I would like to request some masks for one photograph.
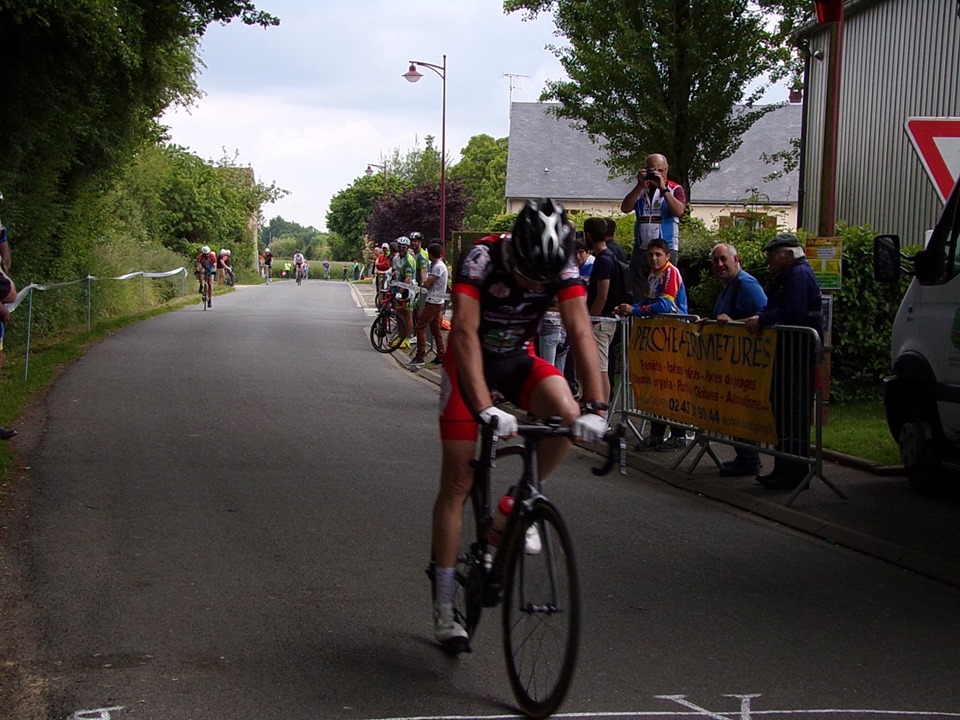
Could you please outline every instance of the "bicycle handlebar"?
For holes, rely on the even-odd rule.
[[[610,473],[615,463],[619,460],[620,474],[625,474],[626,462],[626,425],[619,423],[615,426],[611,426],[600,441],[608,447],[603,466],[590,468],[594,475],[602,476]],[[558,437],[574,438],[572,428],[560,426],[558,418],[550,418],[546,424],[518,424],[516,434],[524,440],[524,445],[528,446],[528,440],[538,441],[545,438]],[[491,468],[495,467],[499,440],[497,433],[498,422],[495,417],[490,423],[481,425],[483,436],[483,447],[489,447],[488,462]]]

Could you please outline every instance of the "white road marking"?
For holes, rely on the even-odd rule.
[[[111,713],[123,712],[124,707],[120,706],[114,706],[116,707],[102,708],[91,710],[83,710],[74,712],[67,720],[111,720]]]
[[[686,699],[686,695],[658,695],[653,698],[675,702],[687,710],[631,711],[594,712],[580,713],[556,713],[551,717],[566,720],[624,719],[631,718],[711,718],[715,720],[749,720],[758,716],[787,717],[809,716],[816,719],[826,715],[855,718],[862,716],[877,718],[895,717],[899,718],[946,719],[960,718],[960,712],[862,709],[807,709],[757,710],[752,707],[754,698],[761,698],[761,694],[726,694],[722,697],[740,699],[740,709],[733,711],[711,711]],[[510,720],[524,717],[520,714],[460,715],[448,714],[367,718],[366,720]],[[75,711],[66,720],[116,720],[114,713],[124,712],[124,706]]]

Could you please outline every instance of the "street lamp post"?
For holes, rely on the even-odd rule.
[[[388,172],[386,163],[382,165],[378,164],[368,163],[365,173],[368,176],[372,175],[374,171],[373,168],[379,169],[383,171],[384,181],[383,194],[385,195],[387,191],[388,176]]]
[[[446,162],[445,153],[445,117],[446,95],[446,54],[444,54],[442,64],[438,65],[421,61],[410,61],[409,70],[402,76],[411,83],[416,83],[422,77],[422,73],[417,70],[418,66],[429,68],[442,79],[442,108],[441,131],[441,169],[440,192],[440,232],[441,246],[445,248],[447,240],[446,233],[446,187],[445,166]]]

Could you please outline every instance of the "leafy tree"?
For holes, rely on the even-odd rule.
[[[366,228],[370,241],[376,244],[392,240],[399,236],[416,230],[422,233],[427,241],[439,237],[439,188],[431,184],[424,184],[398,195],[387,195],[377,202]],[[449,238],[450,232],[461,227],[469,199],[463,184],[454,180],[448,180],[446,187],[446,230]]]
[[[771,107],[753,107],[767,86],[760,83],[752,93],[745,90],[749,84],[766,76],[772,82],[796,69],[796,55],[788,45],[789,36],[813,6],[808,0],[663,0],[655,3],[632,0],[504,0],[505,12],[526,10],[529,17],[551,9],[559,32],[569,40],[569,47],[550,46],[571,79],[549,82],[540,99],[558,101],[557,116],[570,120],[606,150],[611,175],[635,175],[649,153],[660,152],[668,156],[672,176],[687,188],[738,148],[742,134]]]
[[[418,140],[412,149],[402,156],[399,149],[395,149],[391,160],[388,164],[390,177],[401,179],[404,190],[426,183],[433,183],[439,185],[441,171],[440,162],[440,151],[434,146],[435,138],[431,135],[427,135],[424,140],[425,148],[420,150]]]
[[[393,196],[383,194],[383,180],[376,175],[363,176],[354,181],[352,185],[340,191],[332,197],[326,217],[328,230],[336,236],[336,240],[331,239],[331,254],[338,258],[338,252],[344,253],[348,256],[361,253],[368,220],[373,212],[375,203],[383,197],[388,198]]]
[[[304,227],[295,222],[285,220],[278,216],[272,219],[269,224],[261,227],[259,232],[261,249],[271,245],[275,255],[285,256],[293,253],[296,249],[300,249],[308,260],[317,259],[322,251],[326,235],[312,226]],[[285,252],[289,244],[290,253]]]
[[[449,169],[448,178],[462,183],[468,195],[473,198],[465,213],[464,228],[478,231],[488,229],[493,218],[504,210],[508,138],[495,139],[489,135],[481,134],[471,138],[461,152],[461,162]]]
[[[280,21],[242,0],[201,0],[157,2],[150,0],[75,0],[68,2],[42,2],[38,0],[7,0],[0,4],[0,46],[9,60],[0,64],[0,88],[8,104],[0,118],[0,186],[10,202],[4,218],[22,239],[17,252],[22,257],[61,256],[73,212],[87,209],[73,207],[82,198],[85,204],[106,188],[145,141],[158,139],[162,133],[155,119],[172,103],[188,103],[199,95],[193,76],[197,67],[196,42],[210,22],[227,22],[236,17],[249,24],[273,25]]]

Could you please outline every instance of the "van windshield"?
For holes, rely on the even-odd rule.
[[[918,280],[924,284],[938,284],[947,282],[960,273],[960,254],[958,254],[958,236],[960,236],[960,181],[954,189],[931,237],[927,249],[931,261],[926,267],[927,271],[923,273],[923,278],[918,273]]]

